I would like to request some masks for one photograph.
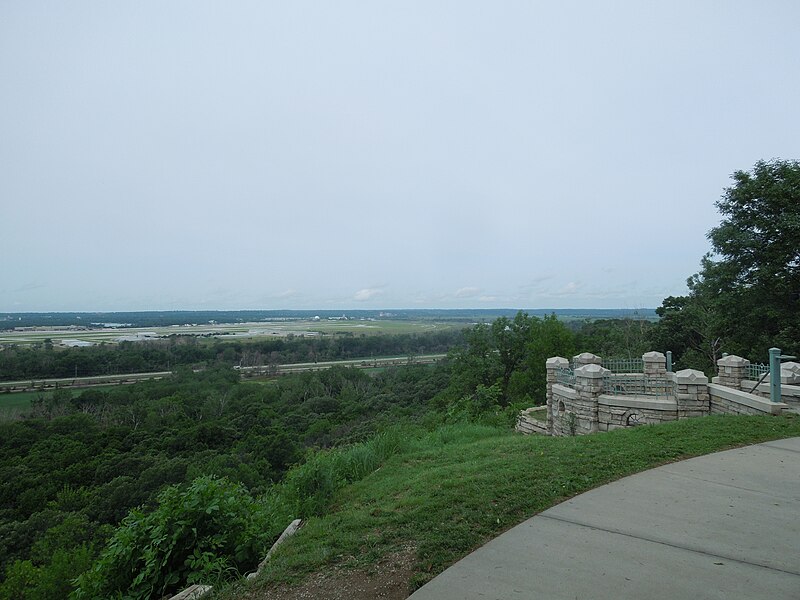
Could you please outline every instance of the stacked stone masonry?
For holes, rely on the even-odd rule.
[[[531,414],[541,409],[539,408],[533,408],[522,411],[521,412],[518,417],[516,427],[515,426],[516,431],[527,434],[537,434],[548,435],[548,427],[547,422],[538,419]]]
[[[788,408],[787,403],[774,403],[746,389],[749,361],[738,356],[728,356],[718,361],[719,374],[711,385],[705,374],[700,371],[688,369],[675,373],[667,372],[665,355],[658,352],[648,352],[642,356],[643,371],[637,376],[645,383],[646,395],[626,395],[622,386],[616,386],[613,372],[601,367],[601,357],[588,353],[576,355],[571,362],[574,372],[574,384],[566,385],[558,382],[558,371],[569,368],[570,361],[562,357],[554,357],[547,360],[546,423],[539,422],[538,433],[543,423],[548,434],[557,436],[580,435],[644,424],[653,424],[714,414],[779,414]],[[786,363],[781,372],[785,399],[800,404],[800,363]],[[535,426],[527,422],[521,414],[518,429],[522,431],[534,430]],[[761,385],[757,392],[762,393],[768,386]]]

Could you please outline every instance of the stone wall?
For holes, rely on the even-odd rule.
[[[784,403],[773,403],[768,398],[764,398],[719,384],[713,383],[707,386],[709,391],[711,414],[752,415],[763,415],[767,414],[774,415],[780,414],[789,407]]]
[[[656,424],[677,419],[677,405],[674,400],[666,398],[635,396],[618,396],[605,394],[598,397],[599,415],[599,431],[605,431],[645,424]]]
[[[548,435],[549,433],[547,421],[538,419],[531,414],[541,410],[541,407],[534,407],[522,411],[518,416],[515,430],[521,433],[528,434],[537,434]]]
[[[552,385],[552,403],[548,410],[548,427],[550,434],[556,436],[571,435],[570,424],[572,421],[568,415],[574,412],[574,406],[577,400],[578,395],[575,389],[559,384]]]
[[[587,353],[575,356],[573,363],[576,367],[574,371],[575,381],[574,386],[570,387],[556,383],[556,369],[567,368],[570,362],[560,356],[549,359],[546,364],[548,371],[547,398],[548,413],[547,428],[550,433],[557,436],[570,435],[582,435],[599,431],[597,397],[602,393],[603,379],[610,371],[599,365],[600,357]]]
[[[587,353],[576,355],[572,361],[573,371],[569,371],[570,361],[560,356],[547,359],[547,421],[534,423],[522,412],[518,431],[539,433],[543,431],[556,436],[581,435],[643,424],[652,424],[713,414],[779,414],[790,407],[785,403],[773,403],[758,394],[770,395],[768,382],[758,386],[754,394],[743,390],[749,383],[747,379],[749,361],[737,356],[728,356],[718,361],[719,374],[711,385],[703,372],[690,369],[672,373],[666,371],[666,356],[657,352],[648,352],[642,356],[643,370],[638,373],[625,372],[617,376],[601,366],[601,357]],[[800,407],[800,384],[800,367],[799,363],[786,363],[782,369],[782,397]],[[573,377],[566,377],[559,383],[559,372]]]

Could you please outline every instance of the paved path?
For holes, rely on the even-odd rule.
[[[721,452],[660,467],[587,492],[548,510],[506,532],[451,567],[412,595],[411,600],[576,599],[649,599],[800,600],[800,437]]]

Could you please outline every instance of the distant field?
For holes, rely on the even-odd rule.
[[[52,391],[32,391],[28,392],[0,393],[0,415],[9,410],[17,410],[26,411],[30,409],[32,401],[41,396],[46,399],[52,395]],[[78,396],[84,391],[89,389],[96,390],[105,390],[117,387],[113,385],[97,386],[70,389],[74,397]]]
[[[61,329],[26,331],[0,331],[0,344],[11,344],[28,345],[42,343],[49,338],[55,345],[68,345],[73,342],[107,343],[114,344],[124,341],[140,341],[163,338],[175,335],[186,335],[225,340],[254,340],[293,335],[305,336],[347,334],[360,335],[419,333],[466,327],[468,322],[437,322],[429,320],[335,320],[321,319],[266,322],[232,323],[209,323],[200,325],[180,326],[108,328],[99,328],[80,330],[67,330]]]
[[[10,409],[28,410],[31,406],[31,402],[39,396],[49,397],[52,393],[50,392],[21,392],[17,393],[4,393],[0,394],[0,413]]]
[[[405,333],[418,333],[444,328],[462,328],[475,322],[490,322],[501,316],[513,318],[518,309],[415,309],[384,311],[375,310],[215,311],[176,311],[89,313],[0,313],[0,330],[0,344],[35,344],[50,339],[58,345],[70,340],[78,343],[117,343],[123,339],[137,340],[175,335],[190,335],[224,339],[261,339],[273,336],[302,335]],[[654,309],[521,309],[530,315],[540,317],[554,313],[563,321],[610,319],[658,320]],[[13,331],[13,326],[29,330]]]

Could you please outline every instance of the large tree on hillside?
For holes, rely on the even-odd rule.
[[[539,318],[520,311],[514,318],[500,317],[490,325],[479,324],[464,332],[465,346],[450,353],[453,360],[451,384],[446,395],[452,400],[459,401],[466,397],[476,397],[481,389],[492,389],[497,395],[499,404],[505,406],[513,402],[544,403],[546,377],[545,360],[553,355],[570,356],[574,353],[574,334],[554,314]]]
[[[720,224],[708,233],[713,251],[704,257],[701,272],[689,279],[690,294],[683,298],[667,298],[659,311],[663,319],[654,335],[659,342],[677,347],[668,349],[693,348],[704,355],[712,365],[718,352],[724,351],[743,355],[756,360],[766,360],[767,349],[773,345],[794,353],[800,350],[800,163],[796,160],[758,161],[750,172],[738,171],[733,174],[733,183],[715,204],[723,218]]]

